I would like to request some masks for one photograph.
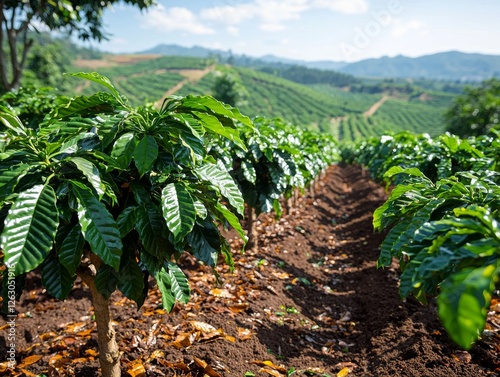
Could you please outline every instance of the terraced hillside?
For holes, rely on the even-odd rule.
[[[287,121],[334,135],[339,140],[353,140],[369,136],[381,135],[387,131],[402,131],[427,132],[433,135],[441,134],[444,129],[442,114],[453,98],[451,94],[421,90],[423,92],[413,97],[405,96],[387,97],[387,93],[372,94],[351,92],[348,88],[339,88],[329,85],[303,85],[266,73],[249,68],[232,67],[248,93],[238,106],[243,113],[251,117],[259,116],[280,117]],[[158,56],[142,56],[115,56],[104,61],[79,62],[78,70],[95,70],[108,77],[119,90],[127,96],[134,106],[148,102],[161,106],[162,99],[169,95],[211,94],[215,78],[212,73],[219,68],[212,60],[186,57]],[[76,88],[76,92],[83,94],[92,93],[100,89],[94,84],[84,84]]]

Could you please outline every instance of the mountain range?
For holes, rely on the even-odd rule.
[[[413,58],[400,55],[393,57],[385,57],[363,60],[352,63],[337,61],[310,61],[289,59],[271,55],[267,55],[260,57],[253,57],[246,55],[234,54],[229,50],[225,51],[197,46],[187,47],[172,45],[161,44],[138,54],[156,54],[178,56],[187,56],[204,58],[211,57],[217,57],[223,61],[238,65],[248,66],[271,65],[296,65],[325,70],[333,70],[360,77],[373,78],[421,78],[467,82],[478,81],[492,77],[500,77],[500,56],[460,52],[456,51],[444,52]]]

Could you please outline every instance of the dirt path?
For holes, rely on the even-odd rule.
[[[190,304],[177,306],[169,316],[161,309],[159,293],[153,288],[141,311],[119,294],[112,295],[112,308],[123,358],[123,374],[128,377],[127,371],[144,366],[144,376],[226,377],[261,376],[285,376],[295,370],[293,376],[434,377],[477,377],[495,374],[494,369],[500,367],[496,351],[498,344],[480,342],[470,353],[461,352],[448,339],[439,323],[434,305],[424,307],[410,299],[402,303],[397,292],[397,273],[395,269],[377,270],[375,264],[382,236],[372,232],[371,217],[373,210],[385,200],[385,191],[367,178],[367,174],[358,167],[335,166],[329,169],[315,197],[303,196],[290,214],[277,221],[271,216],[259,216],[259,247],[242,255],[237,251],[242,244],[234,238],[230,241],[235,257],[235,273],[222,266],[217,269],[224,283],[217,287],[210,269],[199,266],[187,257],[181,262],[193,288]],[[17,308],[21,313],[16,323],[18,362],[33,363],[23,367],[33,373],[47,373],[51,363],[52,376],[97,377],[95,330],[87,290],[76,288],[65,302],[54,301],[45,294],[35,274],[28,279],[29,290]],[[0,323],[0,360],[5,360],[7,346],[5,321]]]
[[[166,91],[162,97],[162,98],[155,102],[155,107],[160,108],[166,98],[174,94],[180,90],[185,85],[189,83],[194,83],[202,79],[206,75],[211,72],[215,69],[215,65],[211,65],[203,70],[178,70],[177,72],[187,78],[178,83],[173,87]]]
[[[381,99],[371,106],[370,109],[369,109],[362,114],[366,117],[368,117],[373,116],[376,112],[376,111],[391,97],[387,95],[383,95]]]

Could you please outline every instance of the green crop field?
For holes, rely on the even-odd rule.
[[[325,84],[303,85],[266,73],[249,68],[234,67],[230,69],[237,75],[246,93],[238,105],[243,114],[253,117],[261,116],[277,117],[309,129],[319,130],[333,135],[339,140],[349,141],[372,136],[378,136],[387,131],[397,132],[407,130],[419,133],[427,132],[434,136],[442,133],[444,129],[442,115],[454,98],[454,94],[422,89],[411,95],[397,95],[397,99],[392,97],[382,104],[372,116],[362,115],[383,97],[383,93],[373,94],[349,91],[349,88],[340,88]],[[147,102],[152,103],[160,99],[169,91],[173,94],[184,96],[191,94],[197,95],[212,94],[215,78],[212,72],[219,67],[211,67],[213,61],[206,59],[166,56],[147,60],[100,69],[100,73],[110,78],[113,83],[129,100],[132,105],[140,105]],[[101,89],[93,83],[79,88],[78,93],[87,95]],[[178,90],[170,90],[180,83]]]

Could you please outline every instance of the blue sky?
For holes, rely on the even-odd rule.
[[[143,51],[161,43],[188,46],[198,45],[257,56],[271,54],[288,58],[307,60],[357,61],[362,59],[396,55],[419,56],[431,53],[454,50],[500,55],[500,3],[496,0],[484,0],[476,2],[460,0],[274,0],[157,0],[158,5],[142,13],[132,6],[120,5],[105,11],[104,20],[110,40],[97,46],[104,51],[123,53]]]

